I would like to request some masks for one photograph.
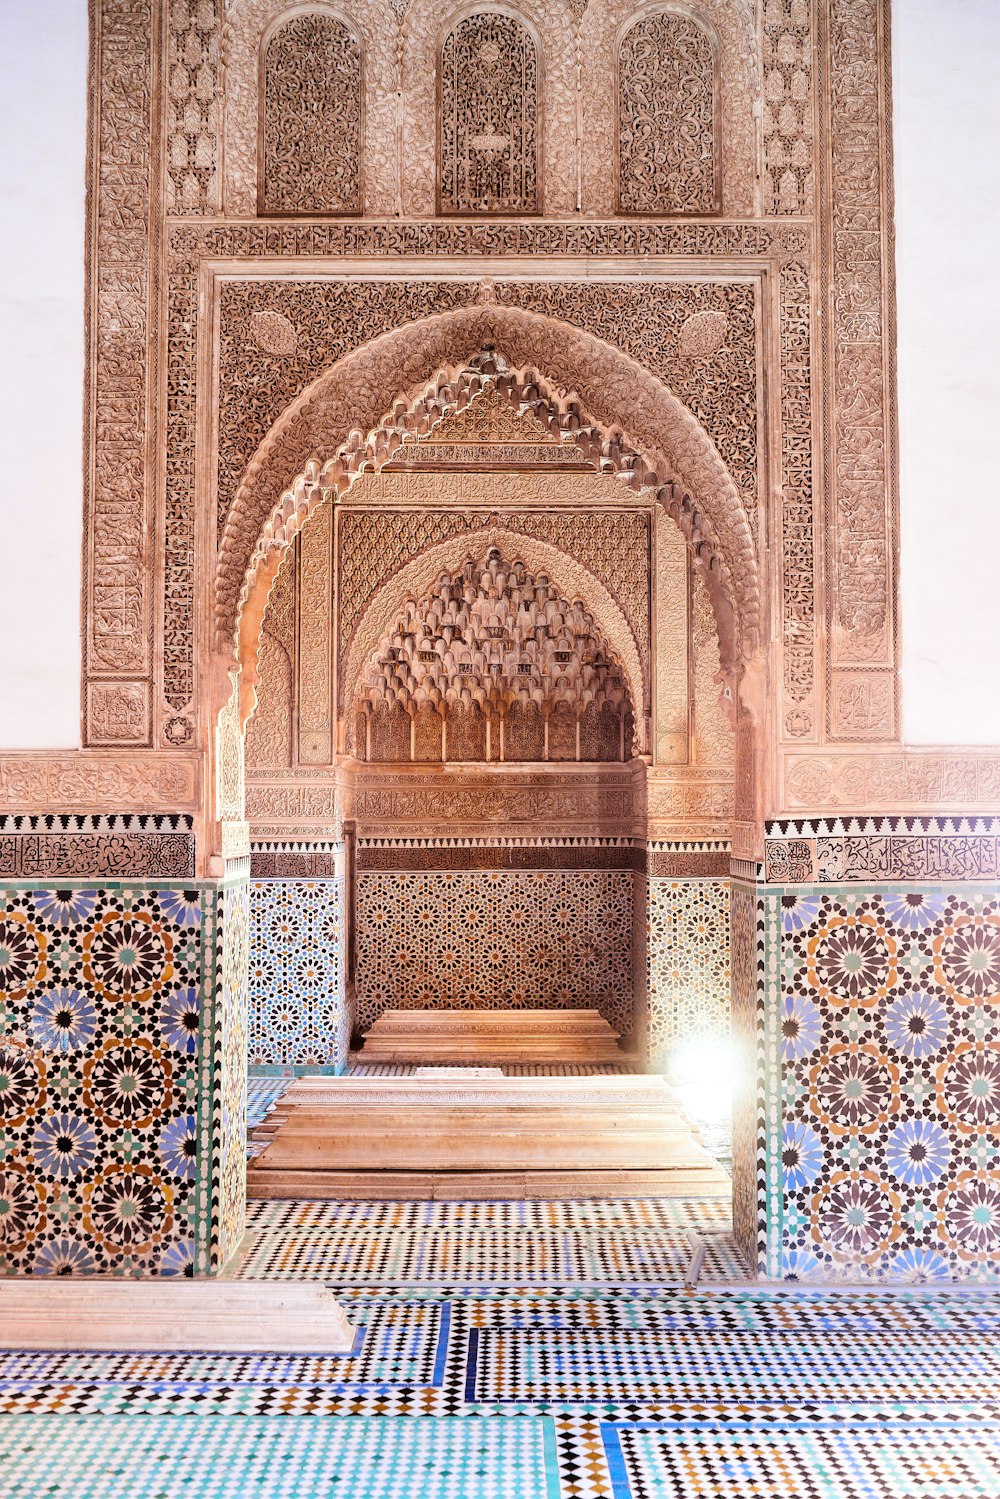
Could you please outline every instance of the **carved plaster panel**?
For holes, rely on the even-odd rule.
[[[830,599],[830,650],[833,669],[861,663],[886,670],[883,702],[894,699],[895,567],[895,424],[892,351],[891,215],[888,204],[889,142],[884,123],[888,116],[888,78],[884,63],[888,7],[879,0],[830,0],[825,38],[829,70],[829,93],[825,122],[830,154],[823,215],[826,347],[834,378],[827,391],[829,440],[826,455],[830,526],[827,539],[832,566]],[[860,725],[857,694],[831,692],[829,729],[833,738],[876,738],[893,734],[893,713]]]
[[[288,554],[273,583],[264,617],[258,664],[257,708],[246,727],[245,755],[248,769],[291,767],[292,762],[295,697],[294,671],[296,622],[296,556],[294,550]]]
[[[495,545],[522,559],[535,573],[546,572],[564,596],[582,598],[601,622],[611,646],[624,668],[633,702],[645,705],[648,697],[644,688],[645,675],[634,635],[618,604],[592,572],[571,554],[527,534],[500,526],[479,530],[471,527],[432,547],[397,572],[376,592],[348,636],[347,625],[343,625],[343,639],[351,639],[342,674],[342,702],[352,702],[365,663],[370,659],[398,607],[400,597],[411,593],[418,595],[442,572],[460,567],[470,551],[484,551]],[[341,542],[344,561],[362,550],[345,539],[342,529]],[[636,725],[641,750],[645,745],[644,712]],[[646,516],[634,517],[645,532]],[[585,523],[577,527],[582,538],[587,536]],[[640,559],[649,546],[648,542],[637,550]],[[549,518],[543,514],[534,518],[543,521]]]
[[[445,213],[533,213],[539,211],[538,150],[541,119],[538,45],[530,30],[516,16],[484,8],[458,18],[443,37],[438,64],[438,211]]]
[[[563,598],[547,574],[530,571],[516,553],[492,546],[485,550],[468,549],[466,562],[457,569],[441,569],[426,593],[396,588],[397,612],[361,672],[356,711],[366,718],[388,705],[402,708],[417,724],[427,708],[434,723],[435,753],[426,758],[454,761],[535,761],[549,759],[548,724],[565,709],[575,728],[574,759],[619,761],[631,757],[632,732],[623,730],[633,711],[623,671],[605,637],[601,622],[578,600]],[[590,745],[588,730],[595,713],[600,720],[610,717],[611,744]],[[363,741],[357,740],[353,750],[358,759],[378,759]],[[398,759],[419,759],[418,745],[407,743]],[[471,717],[483,725],[483,735],[469,733]]]
[[[914,808],[1000,809],[1000,758],[974,750],[922,750],[869,752],[845,749],[837,753],[785,754],[782,761],[783,791],[779,802],[790,811],[819,812],[827,808],[906,810]]]
[[[694,569],[691,581],[691,645],[693,706],[694,710],[692,760],[699,765],[732,768],[734,761],[734,734],[722,702],[722,686],[718,639],[710,601],[704,580],[699,571]],[[663,648],[658,640],[657,649]]]
[[[334,727],[333,668],[334,599],[333,594],[333,507],[324,504],[313,515],[309,525],[303,528],[298,552],[299,582],[297,666],[298,670],[297,707],[298,755],[301,762],[307,764],[327,764],[332,756]]]
[[[653,737],[654,758],[657,764],[684,763],[689,759],[690,709],[689,663],[689,576],[687,547],[683,536],[671,518],[658,508],[654,516],[655,535],[655,590],[653,644],[655,667],[655,725]]]
[[[814,0],[765,0],[762,17],[761,50],[763,77],[763,212],[770,214],[807,214],[813,212],[815,187],[815,105],[813,89]]]
[[[165,207],[174,214],[216,213],[221,203],[221,180],[222,58],[225,0],[169,0],[165,97],[166,113],[166,144]]]
[[[624,213],[676,214],[720,212],[721,186],[717,124],[718,86],[714,35],[690,16],[661,9],[641,16],[630,24],[620,40],[617,59],[618,95],[617,145],[618,149],[618,209]]]
[[[106,0],[94,8],[91,125],[92,178],[88,321],[92,350],[86,396],[90,462],[85,469],[85,599],[84,676],[124,679],[126,695],[147,691],[144,719],[127,735],[130,743],[150,743],[148,692],[139,680],[150,672],[152,651],[150,623],[151,563],[147,542],[150,513],[149,431],[147,418],[150,329],[150,197],[152,181],[151,134],[153,119],[153,5],[142,0]],[[87,695],[83,739],[90,744],[121,742],[121,714],[108,711],[107,689]]]
[[[396,18],[388,0],[346,0],[335,7],[319,3],[299,8],[317,14],[349,21],[361,36],[364,59],[364,96],[362,116],[364,124],[363,201],[357,210],[373,214],[393,214],[398,207],[398,170],[396,136],[397,97]],[[225,59],[225,210],[231,216],[253,216],[257,212],[260,50],[262,38],[280,15],[290,12],[286,0],[231,0],[227,8]]]
[[[753,284],[725,282],[682,282],[658,278],[605,281],[497,281],[490,290],[495,303],[556,319],[588,331],[632,357],[662,380],[702,423],[714,441],[753,518],[757,507],[757,312]],[[477,304],[481,288],[465,280],[385,280],[375,278],[264,282],[250,280],[226,283],[220,298],[220,383],[226,394],[219,437],[219,519],[222,524],[248,462],[276,420],[313,379],[367,339],[436,313]],[[298,334],[295,354],[267,359],[247,337],[248,320],[261,309],[284,316]],[[683,351],[682,334],[688,318],[710,309],[725,317],[726,340],[709,355]],[[292,471],[282,477],[286,485],[296,476]],[[539,372],[546,375],[545,361],[539,359]],[[401,392],[387,394],[386,405]],[[468,358],[478,345],[462,351]]]
[[[200,756],[175,752],[145,753],[132,750],[123,755],[97,752],[65,753],[30,753],[0,756],[0,806],[16,811],[113,810],[127,812],[194,809],[198,803],[200,787]]]
[[[500,343],[512,348],[521,368],[535,369],[555,363],[570,389],[576,388],[587,403],[589,425],[600,424],[603,410],[615,413],[606,437],[610,450],[649,454],[643,465],[661,498],[693,542],[711,558],[710,578],[724,658],[729,666],[758,637],[760,597],[750,521],[729,474],[703,428],[669,390],[613,348],[561,322],[513,307],[482,305],[428,319],[364,347],[323,376],[286,412],[252,462],[227,520],[220,551],[220,628],[232,629],[239,585],[256,575],[246,573],[254,548],[260,559],[271,538],[291,534],[322,496],[319,460],[304,458],[310,450],[331,451],[330,428],[347,433],[348,409],[356,425],[360,392],[368,390],[373,415],[394,399],[391,392],[406,388],[401,378],[386,379],[387,362],[400,362],[401,370],[437,368],[471,335],[479,347]],[[274,485],[286,480],[295,452],[304,468],[273,510]],[[331,471],[349,485],[351,470],[344,467],[338,447]],[[676,468],[685,487],[680,490],[671,477]],[[377,396],[369,384],[374,377],[383,388]],[[629,427],[634,420],[640,436],[635,438]],[[619,426],[623,411],[633,415]],[[669,461],[659,444],[669,449]]]
[[[163,529],[168,586],[164,600],[163,647],[166,712],[162,729],[166,743],[184,743],[191,739],[194,725],[183,713],[191,698],[193,675],[191,628],[194,594],[195,355],[199,314],[197,271],[204,259],[265,256],[269,258],[398,255],[420,258],[428,255],[471,256],[545,253],[563,256],[630,254],[642,257],[683,256],[762,257],[808,254],[809,236],[795,225],[682,223],[586,224],[471,223],[445,220],[427,224],[384,223],[222,224],[203,227],[191,220],[166,232],[170,279],[166,389],[166,482]],[[400,383],[386,380],[381,405],[373,401],[368,421],[374,424],[398,391]],[[278,487],[286,481],[288,469],[301,459],[301,451],[288,454],[288,464],[273,477]],[[236,563],[228,587],[237,597],[246,563]],[[357,371],[352,371],[352,389],[369,389],[370,375],[359,385]],[[88,622],[98,605],[93,589],[87,596]],[[255,537],[264,523],[263,514],[250,522]],[[253,543],[249,535],[242,544],[244,558]],[[295,331],[289,323],[291,349],[298,343]],[[131,619],[130,629],[142,630],[142,619]],[[348,421],[358,417],[356,398]],[[467,347],[450,356],[468,357]],[[257,318],[250,333],[256,339]]]
[[[622,67],[618,54],[619,42],[632,20],[664,12],[705,22],[719,39],[720,93],[721,108],[719,124],[723,209],[730,216],[753,215],[758,201],[758,148],[755,112],[760,90],[753,7],[747,0],[703,0],[691,5],[667,3],[639,9],[633,0],[590,0],[580,26],[581,89],[584,151],[582,174],[584,211],[599,217],[616,211],[620,184],[613,182],[608,164],[617,160],[618,105],[615,80]]]
[[[309,9],[280,17],[263,39],[261,63],[259,198],[261,213],[359,213],[362,207],[363,135],[363,54],[359,35],[337,15]]]
[[[576,60],[574,16],[568,0],[531,0],[516,7],[516,12],[533,30],[538,39],[538,88],[541,125],[540,199],[548,215],[571,213],[576,205],[577,162],[576,141]],[[436,212],[436,83],[445,17],[437,0],[413,0],[405,12],[401,27],[402,91],[402,214],[415,217]],[[460,14],[475,15],[478,8],[472,3]],[[497,8],[484,4],[480,11],[498,14]],[[504,54],[510,59],[510,43],[504,46]],[[497,122],[500,131],[507,122]]]

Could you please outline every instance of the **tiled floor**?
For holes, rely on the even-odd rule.
[[[241,1499],[244,1495],[374,1499],[799,1499],[1000,1499],[1000,1300],[986,1293],[801,1291],[743,1285],[723,1203],[634,1201],[613,1203],[263,1203],[253,1205],[243,1276],[318,1278],[335,1287],[359,1333],[348,1357],[116,1354],[0,1354],[0,1495],[12,1499]],[[688,1291],[681,1284],[691,1229],[711,1237],[707,1281]]]
[[[801,1291],[747,1285],[724,1201],[635,1200],[614,1202],[254,1203],[239,1277],[320,1280],[336,1289],[358,1331],[352,1356],[0,1353],[0,1496],[4,1499],[386,1499],[909,1499],[1000,1499],[1000,1299],[986,1293]],[[251,1122],[257,1122],[288,1082],[251,1079]],[[708,1243],[702,1280],[694,1291],[683,1288],[693,1232]]]

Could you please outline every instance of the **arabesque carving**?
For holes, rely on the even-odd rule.
[[[362,207],[363,137],[363,59],[359,37],[340,18],[321,11],[305,11],[280,21],[265,41],[262,57],[261,138],[263,152],[259,198],[262,213],[359,213]]]
[[[168,211],[179,214],[216,213],[221,203],[222,38],[225,0],[169,0],[166,99],[166,158],[165,205]]]
[[[880,63],[886,19],[880,0],[831,0],[828,28],[829,66],[830,213],[824,215],[824,267],[829,303],[828,341],[834,379],[828,394],[831,430],[827,456],[827,478],[832,516],[829,553],[836,563],[831,599],[830,646],[833,668],[860,663],[887,669],[886,701],[896,691],[893,679],[895,612],[892,553],[895,433],[890,380],[891,254],[885,154],[886,80]],[[893,715],[860,728],[839,718],[837,693],[830,703],[830,728],[833,738],[876,738],[893,733]]]
[[[493,10],[481,10],[460,19],[445,35],[439,60],[438,207],[443,213],[534,213],[540,208],[538,185],[539,68],[536,42],[527,28],[516,16]]]
[[[86,470],[84,595],[87,600],[83,676],[111,678],[127,683],[129,692],[148,690],[140,681],[150,670],[152,645],[149,614],[151,581],[147,551],[150,469],[148,461],[147,359],[151,334],[149,316],[153,8],[142,0],[105,0],[94,10],[92,107],[95,165],[91,206],[93,221],[88,315],[94,351],[88,374],[87,413],[91,466]],[[84,724],[84,743],[108,743],[100,693],[92,702],[99,721]],[[149,743],[151,731],[147,707],[141,730],[129,736],[131,743]]]
[[[534,211],[540,204],[548,216],[573,212],[577,196],[577,140],[576,117],[577,87],[575,20],[569,0],[527,0],[513,8],[467,6],[466,15],[478,29],[485,14],[520,29],[494,44],[501,48],[495,62],[487,66],[513,72],[515,47],[523,35],[535,46],[537,78],[535,85],[542,124],[537,179],[532,207],[506,211]],[[444,15],[438,0],[411,0],[401,19],[399,45],[401,68],[401,211],[407,216],[431,216],[436,209],[437,95]],[[497,133],[511,132],[515,121],[503,118],[496,122]],[[484,116],[481,132],[485,148],[492,127]],[[529,143],[521,136],[522,153]]]
[[[654,757],[657,765],[687,761],[689,753],[691,685],[689,681],[689,599],[687,550],[683,535],[666,514],[661,511],[655,515],[655,600],[654,604],[655,700]]]
[[[362,342],[429,315],[481,303],[518,308],[582,328],[630,356],[660,380],[693,412],[718,448],[755,526],[758,495],[758,385],[756,374],[758,319],[754,284],[743,281],[703,281],[655,275],[647,278],[595,279],[513,278],[476,285],[460,279],[303,279],[227,280],[220,289],[220,379],[228,393],[219,418],[218,506],[221,527],[239,482],[262,439],[307,385]],[[296,338],[294,357],[266,363],[267,379],[260,379],[260,352],[247,338],[247,324],[261,311],[285,317]]]
[[[296,574],[294,553],[290,553],[279,570],[271,589],[264,618],[257,667],[260,679],[256,711],[246,727],[245,755],[247,770],[291,766],[295,685],[293,678],[293,662],[295,658],[295,633]]]
[[[301,9],[341,25],[348,21],[360,40],[363,92],[359,120],[365,138],[361,161],[357,162],[361,200],[356,211],[391,214],[398,210],[398,155],[396,141],[398,100],[396,45],[398,23],[389,0],[347,0],[333,8],[318,0]],[[226,214],[254,216],[258,209],[260,88],[260,47],[266,32],[290,10],[285,0],[228,0],[225,33],[225,94],[223,102],[225,129],[224,193]],[[300,55],[303,72],[311,67],[305,51]]]
[[[815,186],[813,71],[813,0],[764,0],[761,35],[763,74],[763,212],[775,214],[806,214],[813,211]]]
[[[721,210],[721,179],[716,124],[716,60],[713,39],[705,28],[689,16],[665,9],[634,20],[620,41],[618,55],[618,206],[620,212],[666,214],[713,213]]]
[[[620,41],[626,41],[632,22],[645,27],[651,18],[661,15],[675,16],[689,25],[707,24],[719,39],[719,92],[718,153],[721,176],[721,206],[729,216],[749,216],[756,212],[759,194],[759,151],[755,112],[760,90],[754,10],[747,0],[700,0],[697,5],[667,3],[640,9],[633,0],[590,0],[581,20],[579,36],[583,143],[582,186],[584,212],[598,216],[616,212],[623,183],[613,180],[608,164],[618,159],[619,103],[616,93],[616,74],[630,91],[638,91],[647,62],[646,55],[615,57]],[[677,108],[656,99],[657,111]],[[699,110],[693,100],[689,106],[693,118]],[[659,62],[658,69],[670,66]]]
[[[464,309],[399,330],[344,359],[295,401],[253,461],[226,522],[219,557],[217,605],[221,639],[232,638],[240,589],[246,597],[270,547],[283,546],[323,496],[347,491],[365,450],[363,438],[351,454],[345,442],[335,460],[292,469],[294,453],[310,455],[319,446],[336,450],[330,436],[356,429],[360,404],[382,411],[414,370],[449,369],[447,354],[457,339],[477,333],[473,347],[501,343],[514,352],[512,362],[555,368],[590,410],[589,426],[614,410],[617,419],[605,429],[610,435],[617,431],[631,452],[643,450],[642,468],[630,471],[633,486],[655,485],[657,498],[676,518],[706,570],[717,619],[724,664],[730,665],[757,638],[760,595],[751,527],[741,500],[713,444],[682,404],[642,368],[611,347],[567,325],[515,309],[489,306]],[[301,475],[274,510],[271,496],[291,470]],[[381,388],[389,377],[395,383],[383,397]]]

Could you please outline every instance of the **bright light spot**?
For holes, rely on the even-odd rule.
[[[680,1042],[671,1052],[665,1067],[665,1076],[677,1093],[682,1106],[688,1114],[700,1124],[717,1126],[728,1123],[731,1117],[734,1090],[738,1074],[736,1047],[728,1037],[696,1037]]]

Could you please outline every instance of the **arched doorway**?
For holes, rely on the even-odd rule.
[[[415,870],[398,868],[400,843],[417,844],[423,870],[443,865],[434,831],[464,808],[463,836],[482,845],[508,818],[515,791],[535,828],[542,784],[551,797],[559,764],[565,813],[552,818],[544,836],[563,859],[575,847],[575,875],[628,885],[629,901],[617,914],[625,973],[616,975],[619,1007],[644,1059],[683,1038],[685,1026],[719,1029],[729,965],[719,959],[728,925],[727,836],[734,817],[734,729],[747,740],[748,720],[733,709],[741,666],[758,629],[756,578],[739,571],[748,530],[739,499],[708,439],[674,398],[607,346],[598,347],[608,379],[631,377],[624,421],[600,424],[576,393],[513,364],[496,344],[440,369],[393,404],[366,436],[353,429],[329,458],[339,383],[359,378],[358,355],[320,379],[279,423],[251,465],[221,545],[217,619],[224,639],[236,639],[241,670],[239,724],[250,722],[251,762],[262,737],[249,720],[256,702],[282,726],[283,765],[263,763],[276,752],[273,735],[252,773],[250,811],[260,848],[291,855],[281,818],[264,827],[254,811],[258,769],[275,807],[283,781],[323,783],[332,793],[309,830],[299,815],[295,835],[315,853],[321,830],[341,853],[341,917],[345,1028],[357,1018],[358,970],[368,1002],[372,901],[358,901],[359,881],[397,885]],[[445,700],[363,702],[359,729],[359,688],[374,666],[384,670],[405,610],[427,613],[429,585],[487,569],[494,553],[496,566],[521,585],[546,565],[564,608],[579,606],[619,647],[609,655],[626,685],[614,771],[581,776],[580,724],[575,727],[577,773],[549,757],[553,703],[543,704],[518,756],[496,748],[514,742],[505,707],[483,759],[493,778],[490,802],[464,755],[449,766]],[[331,613],[320,671],[330,711],[321,730],[300,720],[303,599],[324,599]],[[250,541],[250,517],[261,512],[276,463],[325,425],[327,434]],[[647,460],[629,440],[632,425],[650,430],[655,407],[681,457],[673,463],[665,440]],[[506,797],[496,795],[496,768],[515,764],[535,766],[535,787],[510,777]],[[327,551],[327,575],[319,589],[303,572],[303,554]],[[518,313],[507,333],[530,343],[546,320]],[[378,371],[413,344],[412,329],[386,339]],[[743,794],[753,796],[752,758],[743,747]],[[705,502],[681,482],[688,472],[704,481]],[[737,589],[718,532],[737,553]],[[319,775],[315,733],[325,744],[327,779]],[[395,992],[420,974],[403,962]],[[386,557],[372,543],[376,533],[393,536]],[[242,588],[234,588],[236,557],[246,558]],[[560,325],[548,330],[571,344],[580,336]],[[472,986],[472,1002],[505,1002]],[[553,999],[565,1004],[575,992],[554,984]],[[286,697],[287,711],[274,714],[274,690]],[[383,967],[377,999],[393,991]],[[372,763],[393,768],[372,784]],[[476,320],[508,309],[471,309]],[[634,576],[644,553],[645,581]],[[441,911],[423,912],[432,927]]]

